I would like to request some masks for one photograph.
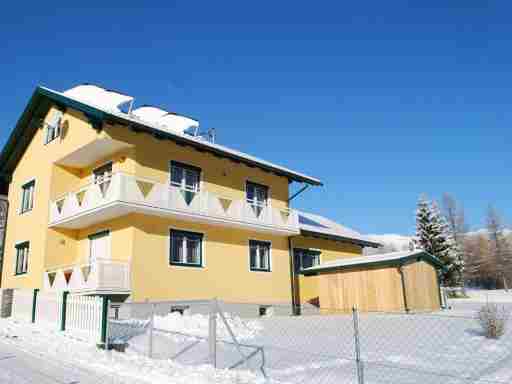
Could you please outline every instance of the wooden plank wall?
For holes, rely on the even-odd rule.
[[[323,312],[349,311],[355,306],[361,311],[404,311],[404,305],[401,281],[401,277],[397,267],[387,267],[383,268],[331,272],[327,272],[319,276],[320,305]]]
[[[344,312],[350,311],[355,305],[362,312],[383,311],[405,311],[403,295],[402,281],[398,266],[376,268],[326,272],[318,276],[320,306],[323,313]],[[440,309],[437,280],[435,268],[429,264],[422,261],[413,263],[405,266],[404,271],[408,307],[412,311],[431,311]]]
[[[408,306],[411,311],[432,311],[440,309],[439,291],[437,279],[437,272],[433,266],[423,261],[422,261],[404,266],[404,275]]]

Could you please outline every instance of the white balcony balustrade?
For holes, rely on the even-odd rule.
[[[116,293],[121,294],[130,292],[130,283],[129,264],[125,262],[109,260],[98,260],[93,264],[80,264],[65,266],[49,269],[44,272],[43,281],[43,289],[46,291],[67,291],[79,293]]]
[[[270,204],[264,205],[230,198],[202,190],[196,192],[187,190],[168,184],[137,177],[122,173],[115,173],[109,178],[104,180],[100,183],[91,184],[75,192],[71,192],[60,198],[51,202],[49,225],[53,227],[79,228],[134,212],[149,214],[165,217],[175,217],[181,219],[235,227],[249,228],[257,231],[274,232],[288,234],[299,234],[298,213],[294,210],[273,208]]]

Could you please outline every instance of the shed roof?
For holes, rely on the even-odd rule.
[[[373,247],[377,248],[381,245],[358,232],[322,216],[301,211],[299,214],[299,226],[302,235],[308,236],[321,237],[337,241],[345,241],[354,243],[363,246]]]
[[[442,263],[434,256],[422,250],[417,250],[413,251],[404,251],[380,254],[343,259],[339,259],[323,263],[319,265],[304,269],[302,272],[305,274],[314,274],[322,271],[337,270],[384,265],[401,265],[409,262],[422,260],[439,268],[442,268]]]

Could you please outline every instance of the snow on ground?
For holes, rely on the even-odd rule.
[[[472,302],[487,303],[485,302],[494,303],[512,303],[512,290],[507,291],[503,290],[493,290],[471,289],[467,289],[466,294],[470,297],[463,299],[454,299],[454,301],[461,301]]]
[[[209,319],[208,315],[196,314],[191,314],[184,316],[177,312],[173,312],[165,316],[155,316],[154,324],[156,328],[169,331],[185,333],[194,336],[207,337],[209,330]],[[229,326],[236,335],[239,341],[253,339],[262,329],[261,323],[257,320],[243,320],[239,317],[230,315],[229,313],[224,313]],[[217,334],[219,338],[228,338],[229,334],[224,322],[219,319],[217,321]]]
[[[99,350],[96,346],[73,338],[68,335],[48,328],[11,319],[0,319],[0,340],[26,352],[58,363],[69,364],[87,369],[104,376],[102,383],[118,384],[123,383],[131,384],[154,383],[198,384],[215,383],[223,384],[238,383],[263,383],[263,378],[246,371],[217,370],[208,365],[184,366],[178,363],[167,359],[153,360],[129,350],[125,353]]]
[[[383,313],[361,314],[359,324],[361,355],[364,360],[366,384],[390,383],[399,384],[422,383],[426,384],[451,383],[481,383],[487,380],[508,384],[512,379],[512,338],[510,332],[500,340],[490,340],[485,338],[475,316],[475,309],[461,307],[456,310],[430,314],[387,314]],[[262,371],[274,380],[287,383],[357,383],[353,321],[350,315],[310,315],[301,317],[283,316],[270,316],[257,320],[260,330],[251,339],[244,341],[240,352],[228,337],[217,344],[217,363],[220,368],[227,368],[237,364],[258,374]],[[209,348],[207,338],[197,335],[186,336],[186,325],[190,316],[184,315],[181,320],[168,323],[167,331],[154,330],[153,355],[155,359],[171,359],[185,365],[204,364],[208,359]],[[128,341],[128,348],[144,353],[149,342],[147,332]],[[178,324],[179,337],[168,337],[167,332],[173,332],[171,324]],[[240,323],[256,321],[239,319]],[[250,356],[246,364],[244,356]]]
[[[244,319],[230,316],[235,332],[252,336],[243,340],[239,350],[230,337],[220,337],[217,346],[217,371],[207,364],[209,357],[209,346],[205,333],[207,316],[173,314],[155,322],[158,326],[153,332],[153,342],[149,344],[149,331],[144,325],[128,339],[127,353],[106,352],[55,331],[10,320],[0,320],[0,340],[58,361],[66,361],[106,375],[105,383],[250,383],[264,383],[263,372],[277,383],[357,383],[353,320],[351,315],[272,316],[255,319]],[[359,325],[361,356],[364,362],[365,383],[421,384],[498,383],[503,384],[512,382],[512,330],[499,340],[490,340],[484,336],[475,315],[474,305],[481,306],[480,302],[458,303],[458,310],[427,314],[360,314]],[[153,349],[153,360],[145,357],[150,344]],[[225,369],[235,366],[241,371]]]

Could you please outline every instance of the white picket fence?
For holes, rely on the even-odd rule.
[[[34,291],[31,289],[15,289],[13,292],[12,315],[15,318],[19,320],[30,322],[32,318],[32,313],[33,299]]]
[[[68,294],[66,300],[66,308],[65,331],[74,337],[89,342],[99,343],[101,339],[102,313],[102,298],[98,296],[85,296]],[[35,323],[58,330],[61,330],[63,315],[63,292],[47,291],[38,291],[36,294]],[[31,322],[34,298],[34,289],[15,289],[13,292],[12,317],[27,322]]]
[[[101,335],[102,311],[102,301],[101,297],[95,296],[90,296],[70,295],[67,298],[66,313],[66,323],[65,325],[66,331],[81,339],[93,342],[99,342]]]
[[[41,291],[37,293],[36,306],[35,323],[44,323],[45,325],[55,329],[60,329],[61,322],[62,316],[62,294],[55,292],[49,292]]]

